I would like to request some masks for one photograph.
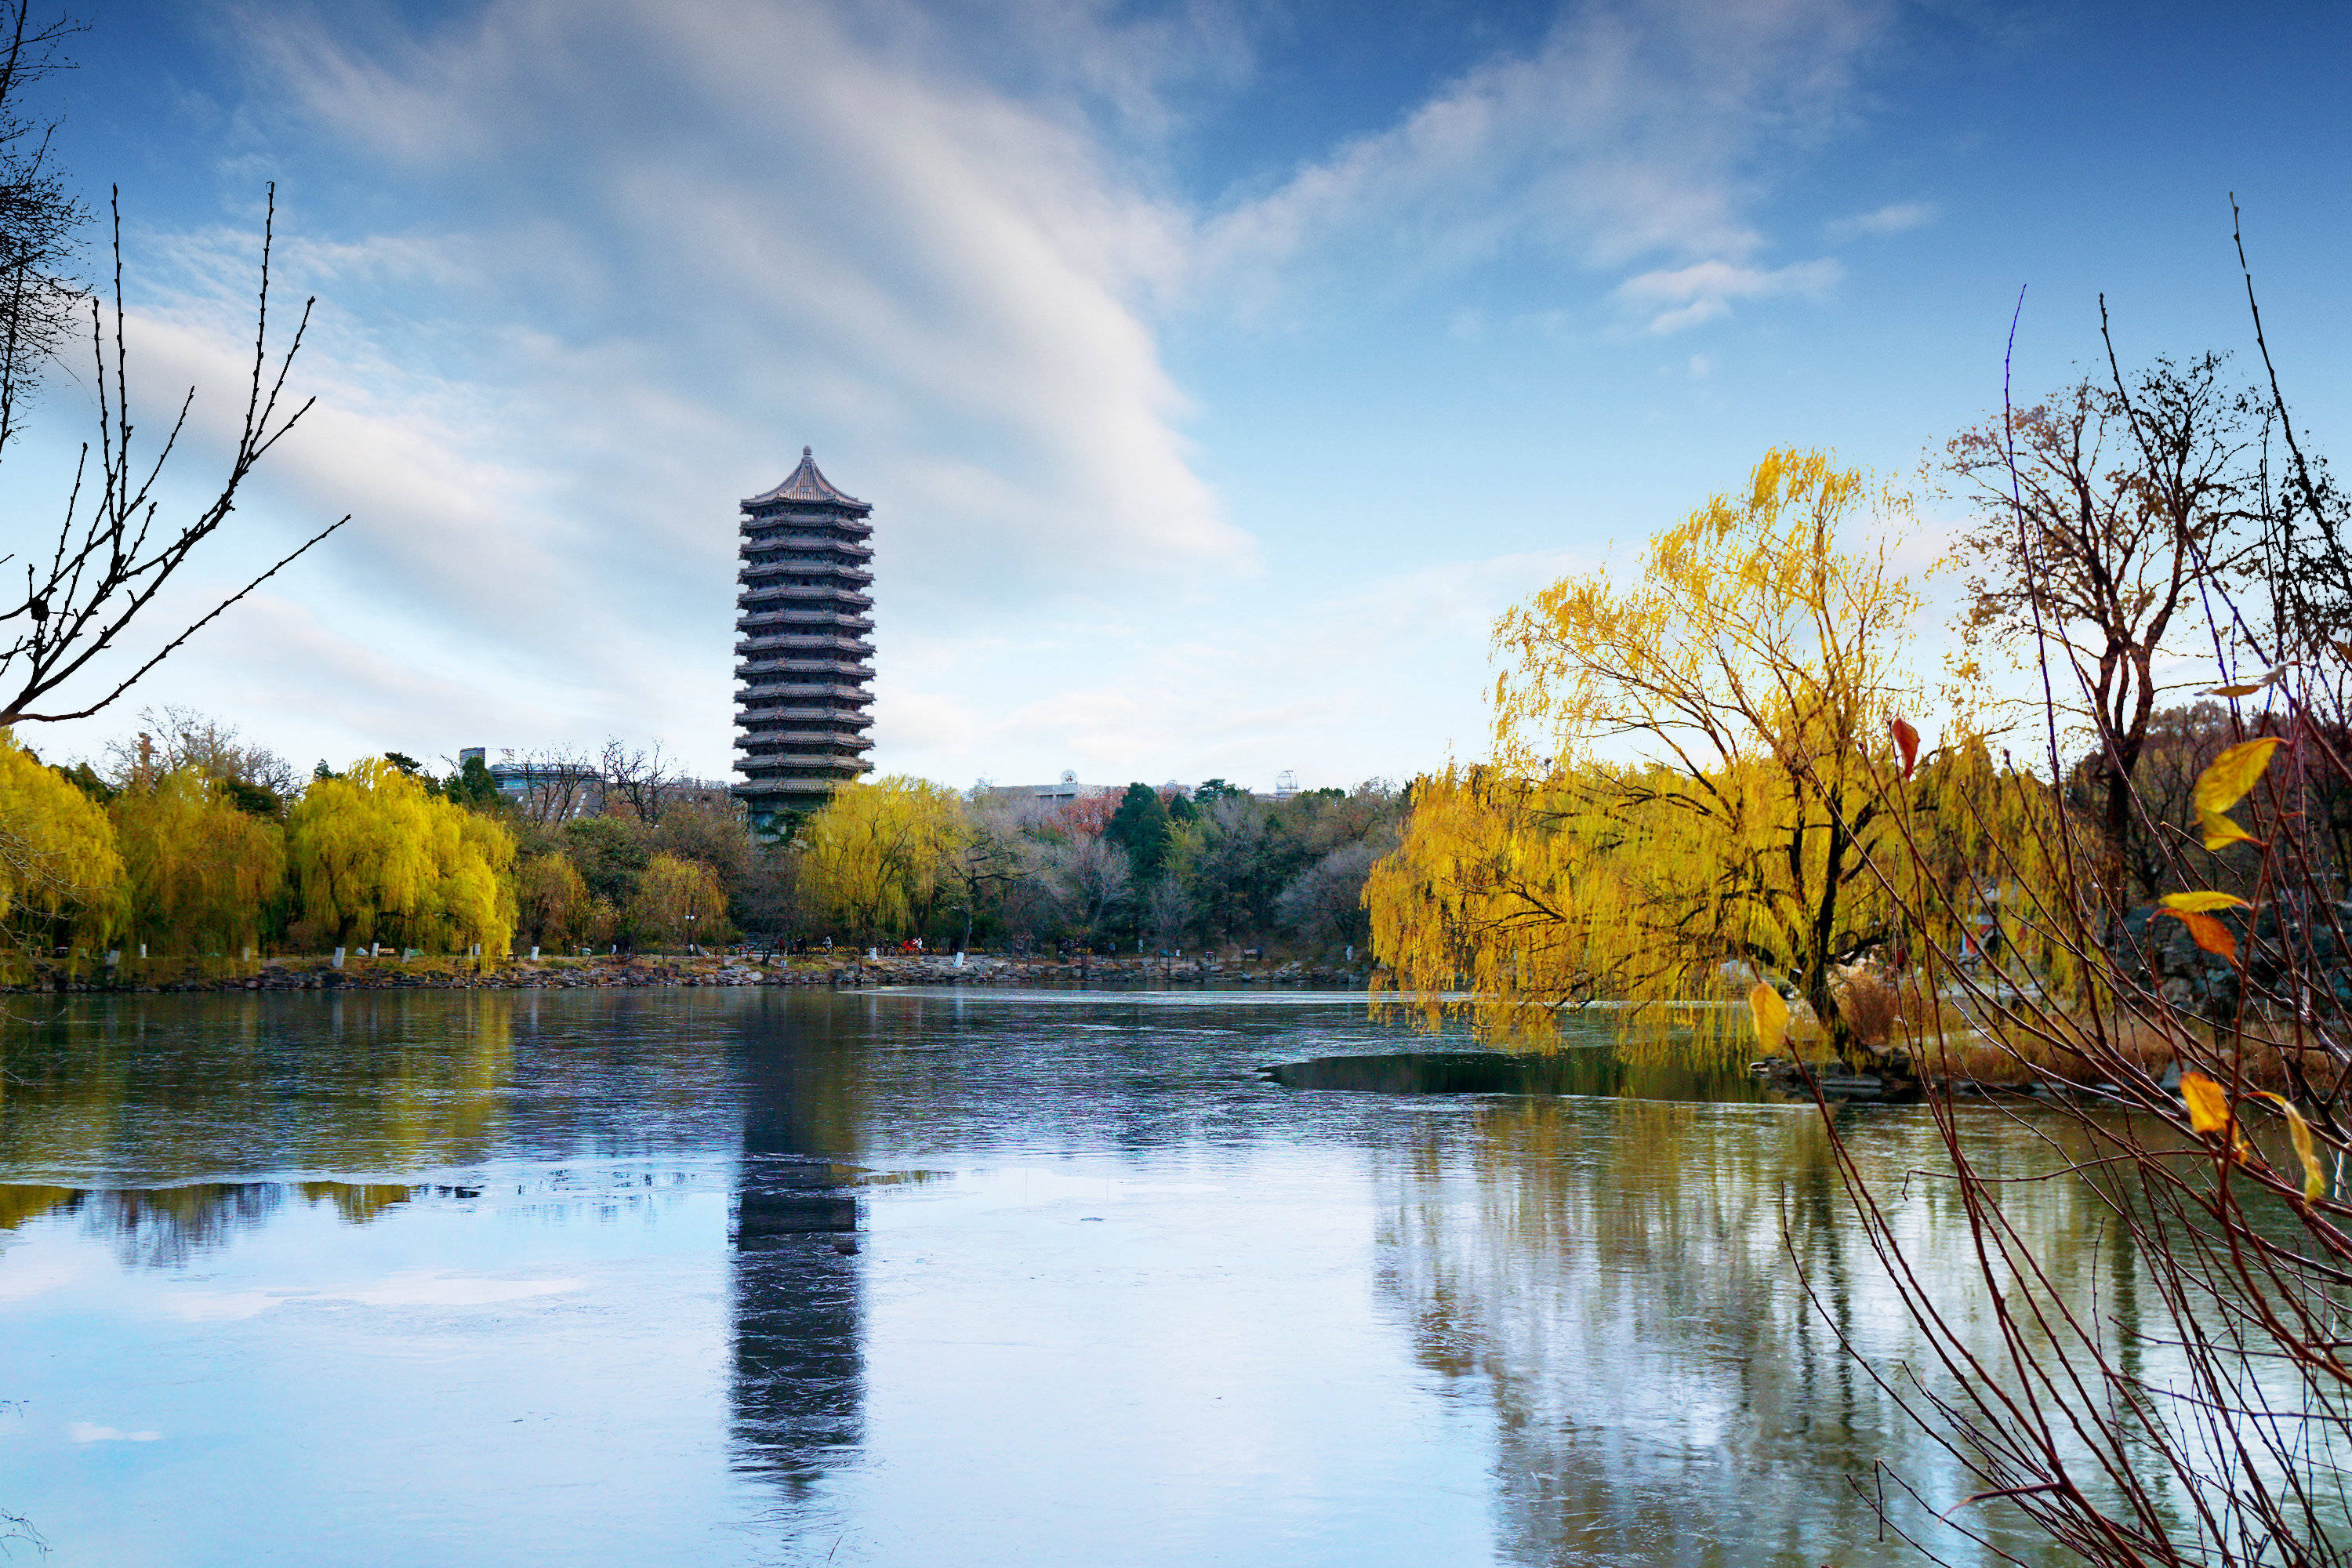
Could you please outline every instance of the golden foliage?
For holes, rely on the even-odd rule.
[[[950,880],[970,830],[957,795],[943,785],[896,774],[873,782],[844,783],[803,827],[803,884],[821,908],[850,931],[867,939],[920,926]]]
[[[2221,1085],[2203,1073],[2191,1070],[2181,1075],[2179,1089],[2194,1131],[2200,1134],[2227,1134],[2231,1120],[2227,1093]]]
[[[544,853],[525,857],[517,866],[516,879],[519,926],[537,945],[543,942],[570,947],[587,938],[593,916],[593,898],[579,870],[569,857],[561,853]]]
[[[516,910],[511,874],[516,849],[504,826],[431,795],[423,783],[377,758],[355,763],[344,777],[315,780],[289,816],[289,856],[310,927],[341,945],[356,940],[395,941],[427,951],[455,951],[478,942],[487,954],[502,958],[511,946]]]
[[[2029,841],[2013,828],[2037,800],[1963,733],[1922,764],[1903,710],[1917,711],[1922,695],[1905,661],[1919,595],[1889,563],[1885,542],[1910,531],[1908,500],[1816,452],[1772,451],[1739,493],[1720,495],[1655,537],[1622,584],[1601,574],[1559,582],[1498,622],[1493,763],[1419,780],[1403,846],[1376,869],[1366,892],[1378,954],[1430,1020],[1450,1005],[1468,1011],[1484,1033],[1549,1040],[1559,1006],[1599,995],[1626,1002],[1628,1025],[1689,1021],[1719,1032],[1720,1011],[1689,1012],[1687,1003],[1718,995],[1729,970],[1784,980],[1841,1043],[1835,969],[1905,933],[1961,921],[2001,878],[1999,847]],[[1444,994],[1465,984],[1477,1000],[1448,1005]],[[1635,752],[1633,761],[1602,760],[1601,749]],[[1919,853],[1888,853],[1907,837]]]
[[[729,931],[727,893],[716,872],[703,863],[662,853],[652,856],[627,910],[628,924],[637,943],[657,950],[724,941]]]
[[[181,768],[142,786],[135,782],[108,806],[129,879],[129,936],[157,953],[236,953],[246,946],[259,947],[263,917],[282,890],[286,871],[285,836],[278,825],[239,809],[225,796],[215,781],[194,768]]]
[[[96,943],[118,929],[123,904],[124,869],[113,826],[101,807],[0,731],[0,917],[20,931],[37,925],[45,928],[35,944],[44,946],[60,925],[77,940]]]
[[[2283,742],[2279,737],[2263,737],[2231,746],[2221,752],[2200,774],[2193,790],[2193,805],[2200,812],[2221,812],[2229,810],[2249,793],[2266,770],[2273,752]]]
[[[1748,999],[1759,1046],[1768,1052],[1779,1050],[1787,1041],[1789,1027],[1789,1014],[1784,1001],[1769,984],[1759,982],[1750,989]]]
[[[2246,900],[2234,895],[2218,891],[2191,891],[2167,895],[2159,900],[2165,910],[2188,913],[2210,913],[2216,910],[2248,907]]]
[[[2283,742],[2279,737],[2263,737],[2231,746],[2200,773],[2192,792],[2192,805],[2204,833],[2204,847],[2209,851],[2220,850],[2233,842],[2257,842],[2225,813],[2252,789],[2266,770],[2273,752]]]
[[[2302,1113],[2284,1097],[2274,1092],[2259,1091],[2259,1097],[2273,1100],[2280,1108],[2288,1125],[2291,1141],[2305,1174],[2303,1195],[2307,1202],[2315,1202],[2326,1195],[2328,1184],[2326,1170],[2316,1152],[2311,1128]]]

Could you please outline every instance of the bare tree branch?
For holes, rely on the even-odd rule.
[[[260,461],[309,413],[312,401],[281,411],[290,368],[302,344],[314,300],[307,302],[295,333],[273,366],[268,332],[275,191],[271,185],[263,238],[253,363],[241,426],[221,489],[184,525],[159,530],[158,482],[187,425],[195,395],[192,387],[151,459],[137,457],[129,396],[119,192],[113,205],[111,321],[100,301],[91,300],[89,325],[100,424],[95,455],[86,443],[56,540],[45,561],[26,561],[24,598],[16,607],[0,608],[0,628],[14,628],[0,655],[0,726],[85,718],[108,707],[189,639],[350,520],[331,523],[166,639],[94,697],[54,700],[103,656],[121,648],[133,628],[190,556],[228,521],[240,489]],[[5,442],[6,412],[0,408],[0,442]]]

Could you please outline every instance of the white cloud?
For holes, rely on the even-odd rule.
[[[1843,244],[1858,237],[1886,236],[1911,230],[1931,223],[1939,214],[1935,203],[1916,201],[1886,205],[1875,210],[1834,220],[1824,226],[1824,234],[1832,244]]]
[[[159,1440],[163,1434],[151,1430],[130,1432],[85,1421],[75,1421],[67,1426],[68,1439],[78,1445],[110,1441],[148,1442]]]
[[[1249,568],[1255,553],[1192,468],[1179,426],[1186,411],[1139,308],[1181,271],[1184,218],[1138,187],[1082,125],[954,75],[926,57],[923,19],[912,12],[835,13],[823,5],[497,0],[473,19],[404,50],[367,54],[319,31],[299,32],[277,52],[285,84],[317,121],[463,205],[482,297],[453,303],[514,310],[516,334],[499,356],[513,383],[504,418],[542,449],[515,454],[549,464],[575,455],[610,479],[615,455],[669,440],[685,470],[627,475],[616,501],[705,561],[731,552],[730,491],[774,482],[802,438],[814,441],[854,490],[862,473],[892,476],[898,533],[919,544],[916,581],[983,571],[1003,583],[1058,592],[1093,576]],[[1079,73],[1097,90],[1134,100],[1101,42]],[[700,514],[679,513],[676,479],[708,486]]]
[[[1734,300],[1799,296],[1820,297],[1843,276],[1838,262],[1824,258],[1767,270],[1715,260],[1641,274],[1626,280],[1616,292],[1620,301],[1642,313],[1650,313],[1649,331],[1669,333],[1728,315]]]
[[[1163,366],[1149,309],[1182,271],[1187,219],[1147,190],[1066,103],[1020,100],[978,80],[920,11],[782,5],[496,0],[434,35],[405,38],[327,11],[249,17],[269,59],[248,117],[270,130],[285,189],[374,188],[404,230],[300,235],[279,247],[280,306],[313,289],[328,299],[296,379],[320,404],[263,468],[234,529],[205,558],[226,574],[301,525],[352,511],[354,523],[299,569],[308,631],[253,605],[209,634],[139,696],[222,707],[222,689],[286,689],[301,747],[425,747],[402,701],[430,705],[424,722],[495,745],[645,733],[715,773],[727,766],[736,499],[776,482],[811,441],[836,480],[884,501],[883,562],[894,603],[975,626],[1006,603],[1183,595],[1257,571],[1256,548],[1192,467],[1185,398]],[[185,384],[203,388],[180,473],[196,489],[233,438],[247,357],[257,227],[133,237],[132,375],[151,417]],[[1208,22],[1097,33],[1061,70],[1068,91],[1142,125],[1154,80],[1230,68]],[[1030,16],[1024,25],[1066,56],[1086,16]],[[48,742],[94,749],[103,720]],[[202,661],[233,679],[185,690]]]
[[[195,701],[302,755],[657,737],[705,772],[726,767],[735,499],[780,479],[805,441],[841,484],[877,500],[884,755],[1004,773],[1013,758],[1201,755],[1200,772],[1256,764],[1342,710],[1376,724],[1368,692],[1408,685],[1402,649],[1437,632],[1412,616],[1370,642],[1328,620],[1269,631],[1258,549],[1197,465],[1166,331],[1223,331],[1266,302],[1306,299],[1336,268],[1356,288],[1408,288],[1513,255],[1542,258],[1564,295],[1453,312],[1465,345],[1527,331],[1563,340],[1614,300],[1662,332],[1725,315],[1736,302],[1821,295],[1839,275],[1831,260],[1769,268],[1756,211],[1770,162],[1832,128],[1887,14],[1883,0],[1572,3],[1535,46],[1467,68],[1405,112],[1236,193],[1183,194],[1165,152],[1191,111],[1251,70],[1263,16],[1204,0],[1146,15],[1087,0],[1021,0],[986,17],[908,0],[490,0],[420,33],[289,5],[247,12],[239,32],[263,53],[240,122],[300,203],[282,218],[281,281],[328,298],[302,380],[321,405],[268,466],[240,521],[262,544],[349,509],[353,527],[171,667],[138,700]],[[195,470],[219,447],[245,354],[253,235],[230,228],[159,237],[132,343],[155,388],[205,384]],[[1285,584],[1277,601],[1348,605],[1363,567],[1343,562],[1330,579]],[[1311,686],[1265,700],[1264,659]],[[361,192],[341,233],[318,193]],[[980,691],[973,668],[1018,678]]]
[[[1815,137],[1843,110],[1857,59],[1884,26],[1887,9],[1873,0],[1803,0],[1745,6],[1665,1],[1570,5],[1535,51],[1494,58],[1449,84],[1391,129],[1356,139],[1298,173],[1276,192],[1227,212],[1207,229],[1212,259],[1232,266],[1283,264],[1335,241],[1376,244],[1381,264],[1407,271],[1437,271],[1485,258],[1529,239],[1604,269],[1648,257],[1746,258],[1763,243],[1746,213],[1754,196],[1753,167],[1766,152]]]

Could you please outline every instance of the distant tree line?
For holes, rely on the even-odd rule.
[[[1162,952],[1276,942],[1318,950],[1364,943],[1369,934],[1361,894],[1371,865],[1396,846],[1403,794],[1381,783],[1314,790],[1271,801],[1218,778],[1192,790],[1143,784],[1058,805],[984,785],[962,794],[915,778],[889,777],[845,784],[802,826],[792,847],[791,895],[777,910],[794,931],[864,944],[921,939],[929,945]]]
[[[753,912],[779,857],[762,853],[733,803],[671,788],[604,791],[604,815],[541,822],[503,795],[478,757],[440,776],[397,751],[335,769],[321,762],[306,778],[268,749],[244,742],[233,727],[183,709],[149,710],[137,737],[110,746],[102,762],[48,767],[12,738],[0,742],[0,915],[16,961],[62,954],[85,966],[102,951],[152,957],[242,958],[274,952],[373,947],[503,957],[510,948],[669,950],[731,940],[739,915]]]
[[[983,786],[966,793],[908,777],[848,784],[787,835],[761,835],[726,790],[677,776],[658,753],[619,745],[531,772],[551,783],[506,792],[478,755],[442,773],[397,751],[305,774],[223,722],[184,709],[147,710],[141,731],[95,761],[49,767],[12,738],[0,742],[0,912],[16,968],[36,956],[86,967],[104,953],[201,959],[383,947],[429,953],[672,952],[749,939],[772,947],[820,944],[1178,951],[1219,943],[1341,949],[1369,937],[1361,894],[1371,865],[1395,847],[1404,799],[1381,784],[1267,800],[1216,779],[1193,791],[1144,785],[1059,805]]]

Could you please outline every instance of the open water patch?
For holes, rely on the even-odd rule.
[[[854,994],[868,996],[913,996],[966,1004],[976,1003],[1034,1005],[1099,1005],[1108,1002],[1181,1008],[1273,1007],[1347,1005],[1364,1009],[1369,993],[1361,990],[1271,990],[1254,986],[1221,989],[1194,986],[1180,989],[1099,986],[1046,989],[976,985],[890,985],[866,987]],[[1446,1001],[1466,999],[1448,994]]]
[[[1630,1098],[1710,1102],[1771,1103],[1787,1099],[1748,1075],[1739,1063],[1631,1062],[1609,1046],[1580,1046],[1542,1052],[1443,1051],[1333,1056],[1265,1066],[1262,1074],[1285,1089],[1412,1096],[1450,1095],[1570,1096]]]

